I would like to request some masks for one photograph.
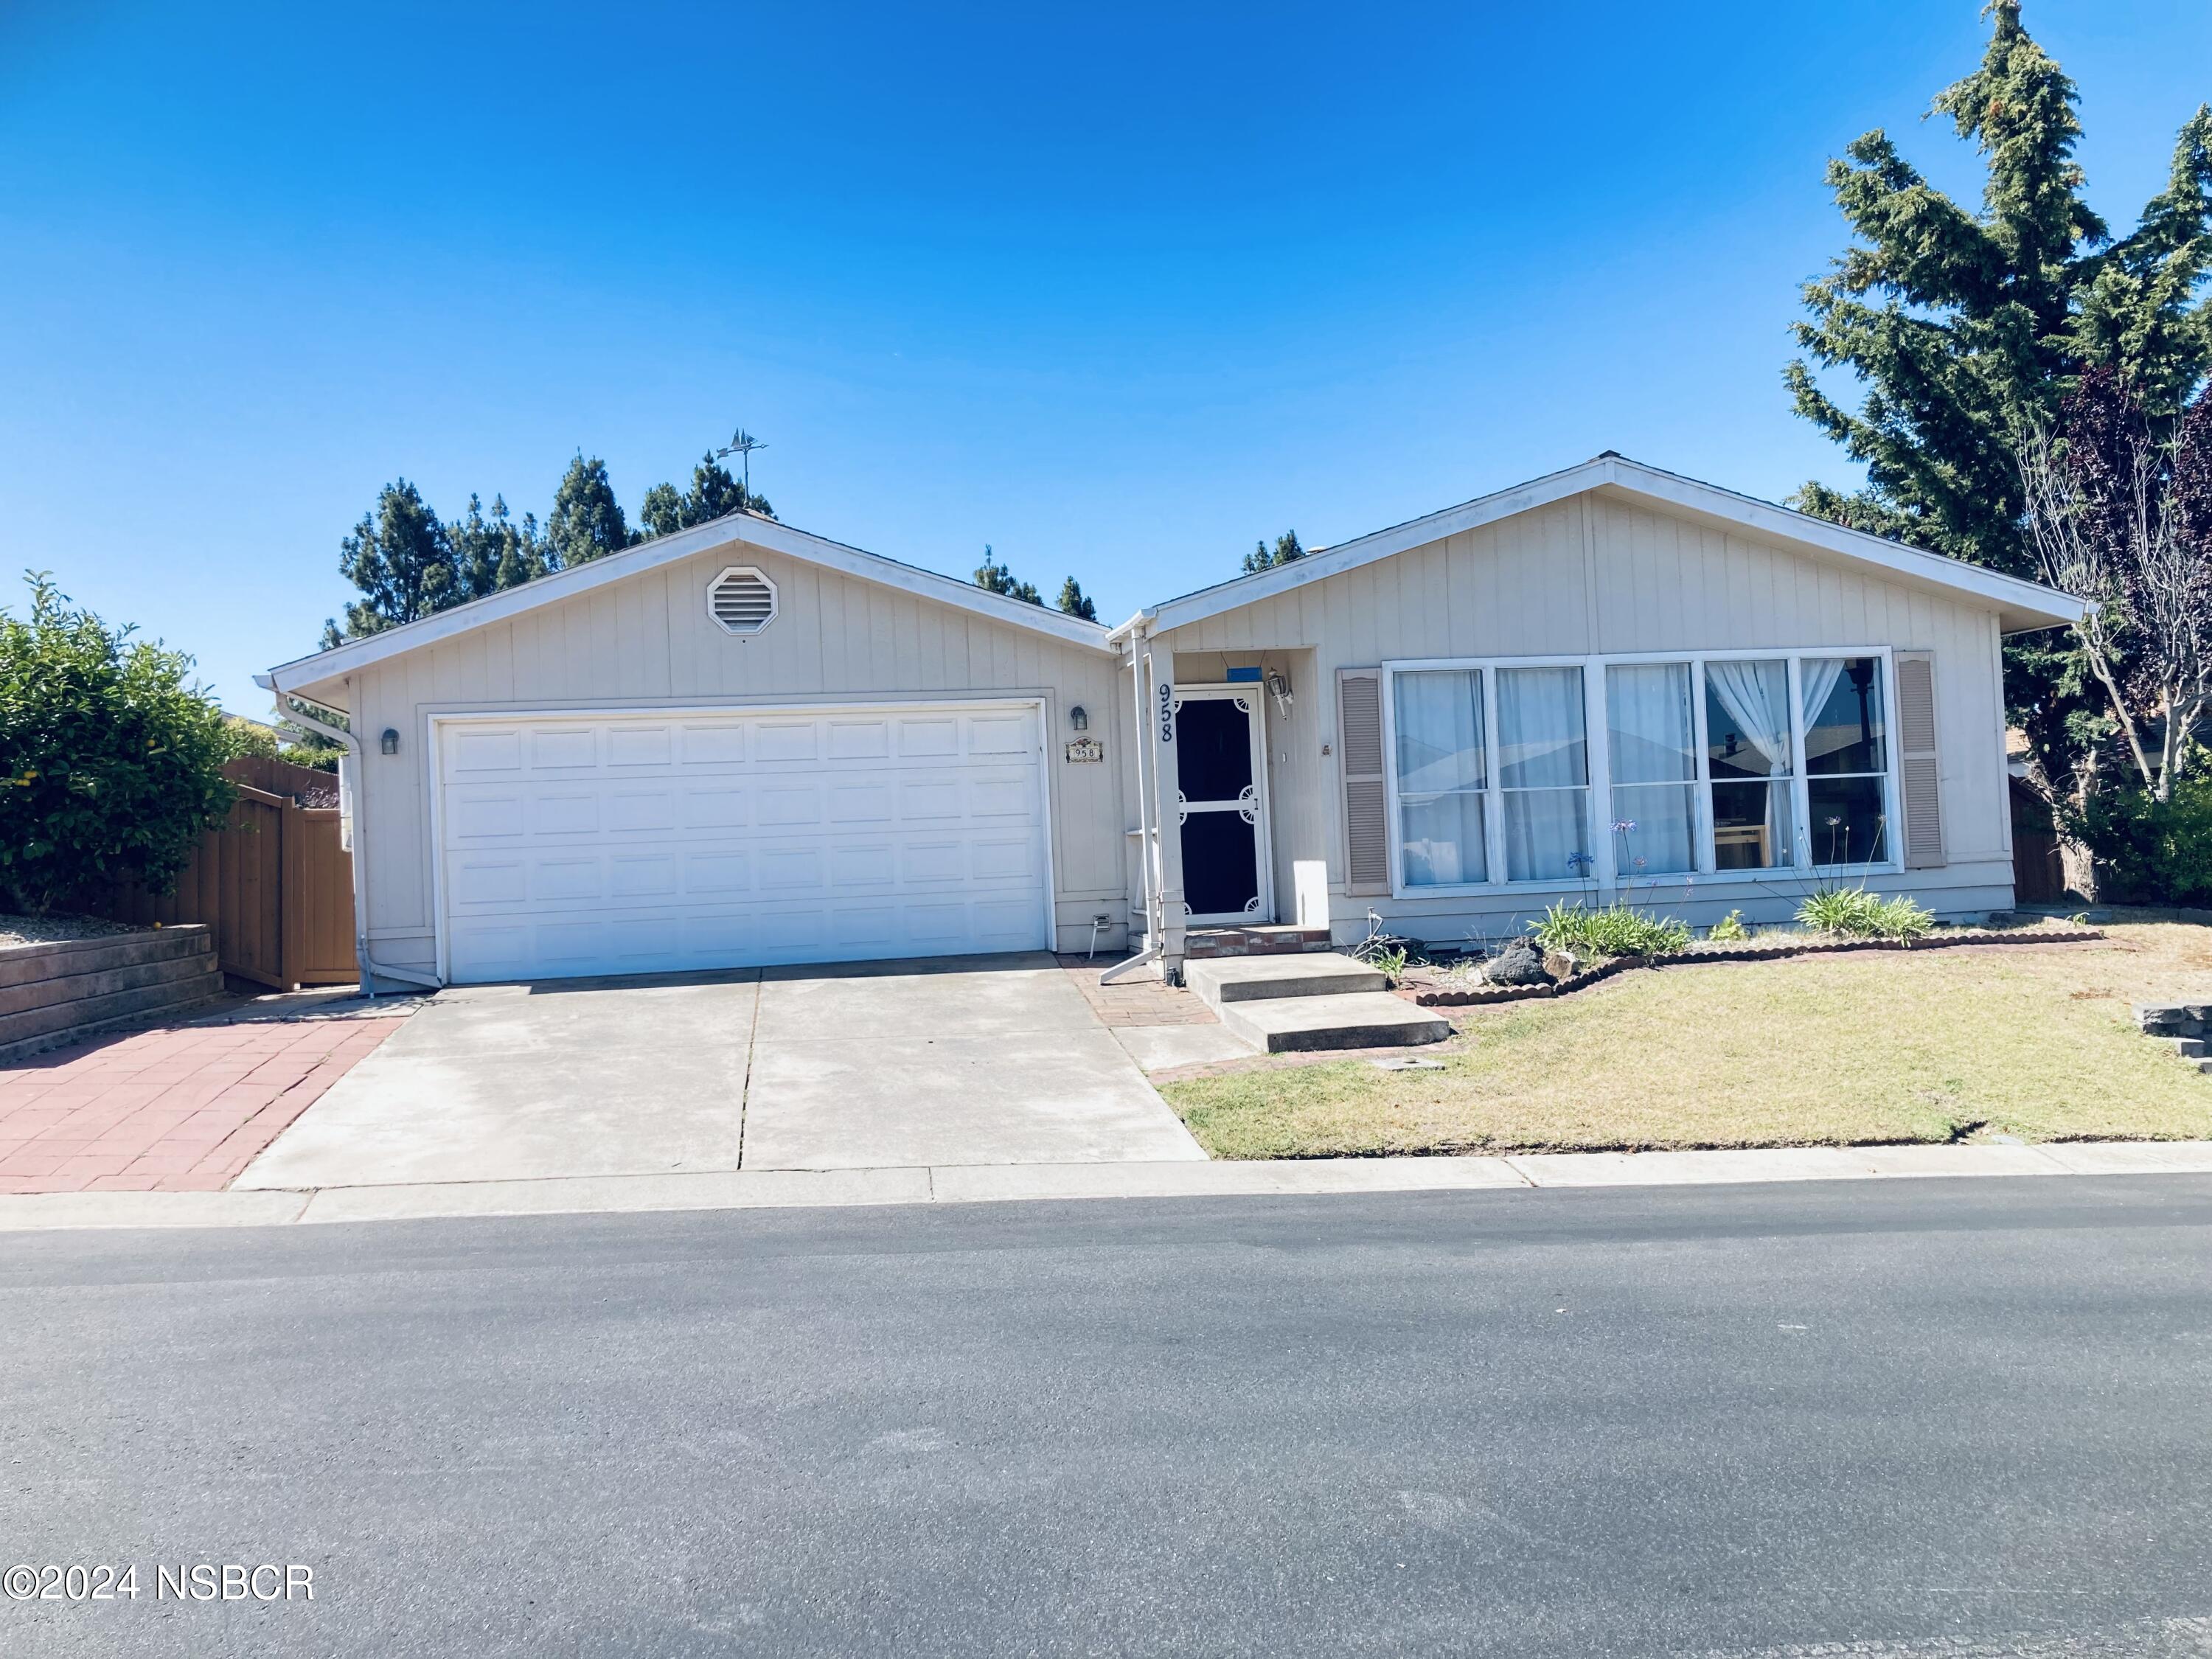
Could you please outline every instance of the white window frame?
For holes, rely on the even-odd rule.
[[[1681,663],[1691,669],[1696,775],[1692,781],[1697,869],[1644,876],[1636,884],[1649,888],[1697,883],[1735,886],[1861,874],[1887,875],[1901,870],[1893,649],[1887,646],[1811,645],[1782,648],[1682,650],[1561,656],[1403,659],[1382,664],[1382,704],[1391,892],[1395,900],[1588,893],[1593,885],[1611,893],[1621,886],[1615,843],[1604,670],[1614,665]],[[1583,673],[1589,822],[1585,825],[1594,863],[1586,877],[1511,882],[1503,878],[1503,806],[1498,762],[1496,669],[1578,666]],[[1401,672],[1469,670],[1482,673],[1486,756],[1483,815],[1487,880],[1480,883],[1407,887],[1402,867],[1403,832],[1395,725],[1395,677]],[[1792,730],[1792,825],[1809,862],[1781,866],[1719,871],[1714,864],[1705,673],[1708,661],[1782,660],[1786,663]],[[1813,862],[1800,660],[1809,658],[1871,658],[1879,661],[1885,726],[1885,768],[1881,774],[1887,860],[1829,866]]]

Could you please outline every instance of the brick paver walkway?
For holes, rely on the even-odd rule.
[[[0,1071],[0,1194],[107,1190],[211,1190],[223,1188],[336,1080],[404,1022],[396,1018],[289,1020],[167,1027],[59,1049]]]
[[[1163,984],[1157,979],[1134,979],[1112,986],[1100,984],[1100,976],[1113,963],[1075,954],[1062,954],[1057,959],[1104,1026],[1123,1028],[1218,1024],[1218,1017],[1204,1001],[1188,990]]]

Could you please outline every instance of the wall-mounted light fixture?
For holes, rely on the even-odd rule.
[[[399,735],[396,729],[387,728],[380,734],[380,747],[381,754],[387,756],[397,755],[399,748]]]
[[[1266,673],[1266,687],[1276,703],[1282,716],[1286,719],[1290,716],[1293,701],[1292,689],[1287,677],[1280,669],[1270,667]]]
[[[1088,718],[1086,710],[1080,705],[1072,707],[1069,715],[1072,728],[1079,732],[1086,731],[1088,726]]]

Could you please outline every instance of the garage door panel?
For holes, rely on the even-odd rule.
[[[1026,755],[1035,750],[1035,720],[1028,713],[1010,711],[1005,714],[969,715],[966,719],[966,749],[970,757],[1014,755]]]
[[[678,825],[677,799],[672,788],[651,789],[613,790],[607,796],[606,827],[612,832],[629,834],[672,831]]]
[[[872,782],[833,785],[829,793],[828,822],[835,827],[890,823],[893,816],[893,792],[888,782]]]
[[[683,765],[690,768],[743,764],[746,757],[745,732],[742,723],[732,721],[688,723],[683,727],[679,750]]]
[[[601,797],[596,793],[566,790],[536,793],[531,800],[528,817],[528,833],[534,836],[574,836],[598,833],[600,823]]]
[[[559,902],[601,896],[604,890],[604,865],[599,854],[571,857],[538,857],[530,861],[529,896],[532,902]]]
[[[449,969],[460,981],[679,969],[1036,948],[1047,940],[1041,744],[1031,708],[893,712],[740,714],[661,720],[564,716],[453,726],[441,731],[444,880]]]
[[[764,827],[773,827],[820,823],[822,817],[821,788],[814,782],[793,783],[781,781],[761,786],[757,793],[757,823]]]
[[[529,769],[537,772],[574,770],[596,768],[599,757],[598,732],[591,726],[541,727],[530,732],[527,748]]]
[[[974,778],[969,783],[967,795],[967,816],[972,819],[1029,819],[1034,813],[1035,782],[1030,776],[998,773]]]
[[[686,830],[707,830],[743,827],[750,822],[749,793],[744,787],[731,786],[712,787],[690,785],[683,791],[682,824]]]
[[[830,848],[829,878],[832,888],[840,892],[865,888],[888,888],[896,884],[896,854],[888,843],[836,846]]]
[[[896,721],[898,756],[903,759],[921,759],[957,757],[960,751],[960,723],[955,716],[902,717]]]
[[[447,752],[447,776],[479,778],[515,775],[522,769],[523,753],[521,733],[518,729],[462,729],[456,732]]]
[[[667,767],[673,754],[672,732],[667,726],[610,726],[606,734],[606,763],[609,768]]]
[[[961,782],[956,775],[940,778],[908,777],[902,779],[899,788],[898,815],[902,824],[957,823],[964,813]]]
[[[818,733],[816,723],[811,720],[800,722],[766,720],[757,726],[754,731],[753,758],[765,763],[813,761],[818,758]]]
[[[513,906],[526,902],[528,896],[528,873],[526,861],[520,857],[499,858],[461,857],[452,863],[453,899],[457,907]]]
[[[687,895],[703,897],[719,897],[750,891],[752,884],[750,856],[745,852],[734,850],[702,850],[687,853],[684,865],[684,890]]]
[[[827,722],[827,756],[830,760],[882,759],[890,754],[890,722],[883,719],[860,720],[832,720]]]
[[[813,891],[823,888],[823,853],[818,847],[763,848],[754,854],[757,889],[764,893],[784,895],[795,891]]]
[[[464,843],[507,838],[520,838],[526,831],[526,804],[519,793],[473,793],[459,799],[452,817],[453,834]]]

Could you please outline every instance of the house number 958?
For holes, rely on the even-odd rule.
[[[1159,741],[1164,744],[1172,744],[1174,735],[1172,684],[1163,684],[1157,688],[1158,713],[1159,726]]]

